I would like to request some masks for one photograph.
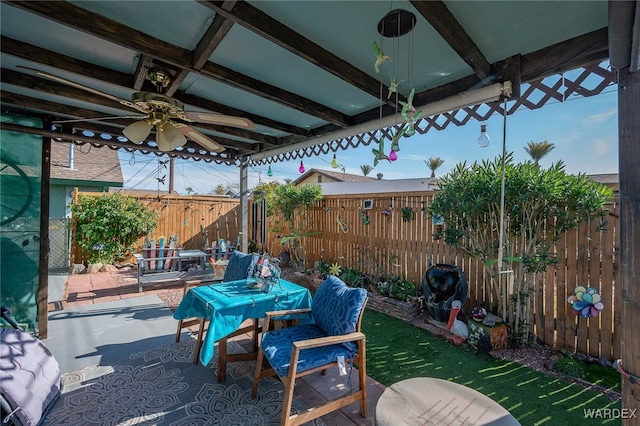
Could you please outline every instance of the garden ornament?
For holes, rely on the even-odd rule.
[[[398,85],[405,80],[400,80],[398,83],[395,78],[395,77],[390,75],[390,80],[389,91],[387,99],[391,99],[392,93],[398,93]]]
[[[481,320],[485,318],[487,314],[487,310],[483,307],[485,306],[481,304],[479,305],[473,309],[472,313],[472,317],[477,320]]]
[[[379,142],[378,148],[372,148],[372,152],[374,155],[374,167],[382,160],[386,160],[391,161],[389,157],[384,153],[384,137],[382,137]]]
[[[368,225],[370,223],[368,215],[363,211],[361,211],[360,214],[362,220],[364,225]]]
[[[390,61],[390,57],[386,55],[384,55],[380,47],[375,40],[373,43],[373,49],[374,53],[376,56],[376,61],[374,65],[375,70],[376,74],[380,72],[380,67],[384,62],[389,61]]]
[[[482,323],[484,325],[491,327],[495,326],[496,322],[496,320],[495,315],[494,315],[491,313],[487,313],[485,317],[483,318]]]
[[[462,302],[458,300],[454,300],[452,303],[449,319],[447,326],[447,329],[454,335],[448,340],[452,340],[456,345],[460,345],[467,339],[469,334],[467,325],[463,322],[457,319],[457,315],[462,307]]]
[[[344,233],[347,233],[349,229],[349,226],[339,217],[338,216],[337,221],[338,225],[340,230]]]
[[[568,297],[567,301],[572,305],[574,315],[579,315],[585,318],[596,317],[604,307],[601,297],[596,289],[592,287],[577,286],[574,291],[575,294]]]
[[[468,285],[466,277],[463,271],[455,265],[447,264],[436,264],[429,266],[425,273],[423,281],[423,291],[425,299],[425,305],[430,316],[436,321],[443,322],[447,322],[454,301],[459,301],[462,305],[468,296]]]

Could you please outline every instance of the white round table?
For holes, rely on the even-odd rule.
[[[488,397],[479,392],[465,386],[445,380],[434,378],[419,377],[405,380],[396,383],[386,389],[378,401],[375,410],[375,424],[379,426],[422,425],[472,425],[515,426],[520,424],[506,409]]]

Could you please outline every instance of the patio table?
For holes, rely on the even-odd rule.
[[[505,408],[482,393],[463,385],[445,380],[427,377],[418,377],[397,382],[386,389],[378,401],[375,410],[374,420],[376,426],[427,425],[464,425],[519,426],[520,424]]]
[[[219,352],[218,381],[224,381],[226,373],[226,362],[251,359],[256,359],[257,353],[258,318],[264,318],[266,311],[285,310],[311,307],[311,295],[309,290],[286,280],[280,278],[280,286],[276,286],[268,293],[247,287],[250,281],[246,280],[234,281],[191,288],[186,294],[173,315],[174,319],[179,320],[196,317],[200,319],[200,331],[196,348],[196,358],[199,350],[199,360],[202,365],[208,365],[214,355],[214,344],[219,341]],[[226,339],[246,329],[238,330],[242,323],[248,319],[255,319],[252,329],[254,333],[254,349],[255,353],[230,355],[226,353]],[[202,342],[205,321],[211,321]]]

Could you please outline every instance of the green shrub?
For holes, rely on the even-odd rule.
[[[380,294],[399,301],[408,301],[417,296],[418,290],[418,285],[405,279],[404,277],[395,277],[385,281],[380,281],[375,284],[375,290]]]
[[[134,244],[141,237],[154,230],[157,225],[156,213],[143,204],[138,202],[134,198],[114,193],[110,193],[102,196],[95,196],[81,195],[76,203],[71,206],[73,217],[76,222],[76,241],[85,253],[89,254],[89,262],[113,263],[116,259],[124,257],[127,252],[135,249]]]
[[[579,378],[583,378],[585,374],[585,365],[581,362],[571,357],[565,357],[558,360],[554,366],[554,370],[558,372],[566,375],[572,377]]]

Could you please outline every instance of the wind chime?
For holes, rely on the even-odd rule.
[[[406,81],[409,86],[412,79],[413,57],[413,30],[417,22],[414,13],[404,9],[394,9],[388,13],[379,21],[377,29],[380,36],[380,43],[373,41],[373,48],[376,59],[374,66],[375,72],[382,74],[383,64],[390,62],[392,70],[389,74],[388,96],[384,99],[383,91],[385,78],[381,74],[380,85],[380,101],[379,112],[381,122],[383,117],[383,107],[394,95],[395,99],[394,105],[396,120],[395,126],[385,132],[382,128],[378,147],[371,150],[374,155],[374,167],[382,160],[393,161],[397,160],[400,149],[399,142],[401,137],[409,137],[415,134],[415,124],[421,117],[423,111],[417,111],[413,105],[413,100],[415,89],[411,90],[406,101],[400,101],[400,94],[399,85]],[[407,41],[408,61],[407,59],[406,79],[399,79],[400,65],[401,37],[409,33]],[[392,57],[384,54],[384,39],[392,39]],[[389,153],[385,154],[385,135],[390,136],[391,144]],[[399,124],[398,110],[404,123]]]

